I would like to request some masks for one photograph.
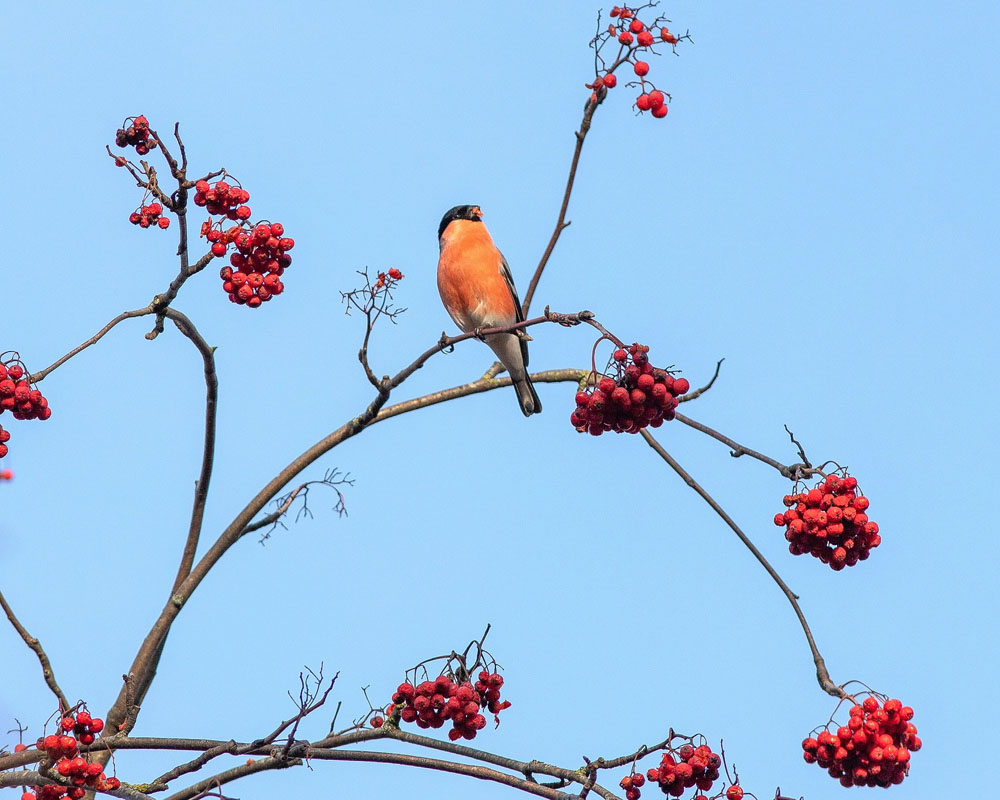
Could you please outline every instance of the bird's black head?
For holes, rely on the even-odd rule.
[[[439,226],[438,233],[438,238],[440,239],[446,227],[452,222],[458,220],[464,220],[476,222],[481,222],[482,212],[478,205],[461,205],[452,208],[444,215]]]

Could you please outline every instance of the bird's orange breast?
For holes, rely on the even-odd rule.
[[[449,224],[442,236],[442,244],[437,273],[438,287],[443,303],[458,326],[466,332],[478,328],[511,324],[517,319],[514,301],[502,273],[502,257],[483,223],[457,220]]]

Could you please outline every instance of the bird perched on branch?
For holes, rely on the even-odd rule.
[[[463,332],[475,332],[487,328],[503,327],[523,321],[524,317],[508,264],[494,243],[482,220],[482,211],[477,205],[461,205],[450,209],[441,220],[438,232],[440,252],[437,275],[438,288],[444,305],[453,320]],[[514,333],[487,334],[484,339],[510,374],[522,412],[527,416],[541,411],[541,404],[526,370],[528,363],[527,343],[531,338],[521,330]]]

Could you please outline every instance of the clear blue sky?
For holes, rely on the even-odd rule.
[[[697,43],[654,60],[651,76],[674,97],[667,120],[633,117],[628,89],[615,88],[587,139],[567,229],[536,295],[536,309],[591,310],[621,338],[649,343],[654,362],[678,365],[696,386],[726,357],[720,383],[684,412],[788,463],[796,458],[781,426],[789,424],[814,460],[848,463],[869,498],[884,541],[868,562],[841,573],[790,555],[771,519],[789,485],[774,472],[674,423],[658,437],[731,512],[798,593],[835,681],[857,678],[913,706],[924,745],[896,799],[952,794],[974,731],[998,712],[994,515],[997,372],[998,9],[994,3],[678,3],[662,7]],[[356,361],[362,326],[339,302],[361,268],[403,270],[400,325],[379,328],[372,349],[376,372],[393,372],[454,327],[439,303],[434,278],[437,221],[450,205],[479,203],[522,291],[553,227],[589,78],[597,6],[568,1],[539,4],[342,3],[7,6],[0,27],[4,246],[0,350],[18,349],[32,370],[46,366],[124,309],[144,306],[176,273],[174,234],[127,224],[141,195],[102,152],[124,117],[144,112],[162,132],[179,120],[194,171],[227,167],[250,191],[254,214],[281,221],[297,242],[285,294],[257,313],[229,305],[210,269],[187,284],[176,304],[217,348],[221,400],[219,445],[206,542],[292,457],[365,407],[371,394]],[[323,458],[306,476],[337,466],[357,478],[342,520],[315,494],[315,518],[233,548],[180,615],[135,734],[256,738],[292,712],[286,695],[303,664],[340,671],[341,721],[364,709],[360,686],[386,700],[407,666],[475,638],[486,624],[514,706],[476,742],[503,753],[576,768],[582,756],[616,756],[675,729],[723,740],[747,790],[820,798],[844,791],[799,755],[800,740],[834,708],[816,685],[806,643],[783,596],[726,527],[636,437],[580,437],[569,427],[573,387],[539,386],[546,412],[525,421],[510,389],[466,399],[381,424]],[[174,577],[200,457],[203,388],[200,357],[174,330],[148,343],[146,320],[126,324],[43,381],[54,413],[46,424],[9,421],[13,483],[0,485],[0,586],[27,626],[47,647],[66,693],[104,712]],[[309,792],[443,798],[512,796],[510,790],[395,767],[329,764],[249,780],[226,791],[247,800]],[[0,722],[26,721],[33,737],[53,706],[33,656],[1,625]],[[393,397],[401,400],[479,377],[492,356],[472,341],[430,362]],[[533,369],[586,366],[594,334],[549,327],[534,332]],[[124,781],[145,781],[178,759],[121,754],[117,772]],[[328,714],[299,735],[324,734]]]

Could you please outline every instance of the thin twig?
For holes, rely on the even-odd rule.
[[[689,402],[697,398],[712,388],[720,373],[721,365],[725,359],[723,358],[718,361],[713,375],[707,384],[696,390],[690,391],[679,399],[680,402]]]
[[[211,789],[250,775],[269,770],[287,768],[300,765],[302,761],[298,758],[284,759],[273,757],[266,757],[259,760],[250,760],[246,763],[219,773],[196,783],[167,797],[166,800],[191,800],[200,796],[205,792]]]
[[[208,762],[224,754],[235,754],[238,745],[233,739],[228,742],[219,744],[206,750],[195,758],[175,767],[151,781],[148,786],[149,791],[165,791],[171,782],[184,775],[199,771]]]
[[[46,653],[38,639],[32,636],[20,622],[0,591],[0,606],[15,629],[25,643],[36,655],[41,666],[44,680],[59,702],[60,712],[65,714],[70,708],[70,704],[59,686]]]
[[[600,97],[595,100],[588,100],[585,106],[580,128],[575,134],[575,146],[568,177],[554,230],[529,283],[522,305],[522,315],[526,317],[542,274],[553,252],[562,232],[570,223],[565,220],[584,142],[591,125],[593,116],[607,91],[602,88]]]
[[[790,602],[804,632],[815,663],[818,683],[823,690],[834,697],[843,698],[847,697],[846,692],[832,681],[822,656],[819,651],[809,626],[798,602],[798,597],[787,585],[759,550],[726,512],[708,493],[662,446],[646,429],[640,432],[649,445],[682,479],[691,488],[721,517],[769,574]]]
[[[729,446],[733,457],[747,455],[776,469],[782,476],[794,481],[804,479],[818,473],[820,471],[804,463],[785,465],[768,456],[739,444],[730,438],[710,427],[694,420],[678,412],[675,417],[679,421]]]
[[[31,375],[29,379],[33,384],[42,380],[54,370],[85,349],[96,343],[118,324],[127,319],[144,316],[155,312],[152,304],[143,308],[124,312],[113,319],[93,336],[85,341],[44,369]]]

